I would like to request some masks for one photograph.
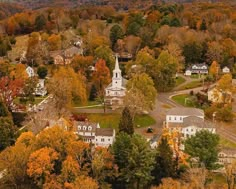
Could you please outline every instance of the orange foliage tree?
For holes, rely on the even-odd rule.
[[[46,148],[42,148],[34,152],[30,155],[29,160],[27,166],[27,173],[35,182],[38,186],[42,186],[42,185],[45,181],[47,177],[51,174],[54,169],[55,161],[56,160],[58,159],[58,154],[54,149],[45,147]]]
[[[95,86],[97,89],[99,96],[104,96],[104,91],[105,87],[109,84],[111,80],[109,68],[106,66],[106,62],[102,59],[99,59],[95,65],[95,72],[93,74],[93,82],[95,85]]]

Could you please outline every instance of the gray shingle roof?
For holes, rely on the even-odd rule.
[[[204,116],[204,111],[200,109],[194,108],[177,107],[176,107],[171,109],[167,112],[167,115],[172,115],[187,116]]]
[[[204,119],[194,116],[190,116],[183,119],[183,127],[194,126],[198,127],[199,128],[215,128],[214,124],[208,121],[204,121]]]
[[[96,130],[96,134],[94,135],[99,136],[113,136],[114,129],[110,128],[97,128]]]

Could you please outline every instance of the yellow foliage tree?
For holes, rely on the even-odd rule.
[[[87,100],[86,89],[85,80],[84,76],[79,73],[75,73],[73,69],[69,67],[60,67],[54,74],[51,80],[50,80],[48,88],[50,93],[52,94],[54,98],[53,97],[57,110],[61,110],[65,108],[70,108],[72,105],[72,101],[73,99],[82,102],[80,103],[85,103]]]
[[[55,160],[59,159],[58,158],[58,154],[54,149],[45,147],[46,148],[42,148],[34,152],[30,155],[29,160],[27,164],[27,173],[35,182],[38,186],[42,186],[44,183],[46,179],[51,173],[54,169]]]

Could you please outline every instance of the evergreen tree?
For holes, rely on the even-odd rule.
[[[8,116],[8,111],[5,105],[1,100],[0,103],[0,117],[4,117]]]
[[[134,132],[134,125],[132,117],[129,109],[127,108],[129,107],[125,107],[122,113],[122,114],[119,124],[119,132],[124,132],[130,135],[132,135]]]
[[[90,92],[89,99],[90,101],[94,101],[97,96],[97,91],[95,85],[92,85]]]
[[[206,21],[207,20],[203,19],[201,25],[200,26],[200,30],[204,31],[207,30],[207,26]]]
[[[145,188],[149,181],[152,179],[151,172],[153,170],[155,161],[155,157],[154,153],[146,139],[140,135],[135,134],[131,136],[126,133],[122,132],[117,136],[115,141],[112,146],[115,162],[119,168],[119,175],[118,180],[121,182],[116,182],[116,186],[120,188],[127,188],[124,186],[128,186],[128,188]]]
[[[8,146],[12,144],[13,144],[15,137],[14,132],[15,134],[15,129],[11,115],[4,103],[1,100],[0,103],[0,151],[4,149]]]
[[[117,24],[113,26],[110,31],[110,40],[112,44],[112,48],[114,48],[114,46],[118,39],[122,39],[124,34],[122,28]]]
[[[171,177],[175,176],[175,165],[173,157],[173,152],[170,146],[169,146],[167,138],[162,138],[160,143],[157,149],[156,163],[155,168],[153,171],[153,175],[155,178],[154,183],[158,184],[160,183],[162,178]]]
[[[43,66],[39,66],[41,67],[38,67],[37,73],[40,79],[45,79],[46,75],[47,77],[48,72],[47,67]]]

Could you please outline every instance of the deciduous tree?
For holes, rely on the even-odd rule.
[[[191,156],[192,157],[199,158],[199,162],[204,164],[207,169],[211,170],[217,168],[217,164],[216,163],[218,159],[218,154],[219,148],[218,150],[219,141],[219,137],[218,135],[205,130],[203,130],[201,131],[196,133],[196,135],[189,138],[185,141],[185,152]]]
[[[106,66],[106,62],[102,59],[99,59],[95,65],[95,70],[93,74],[93,82],[96,87],[98,93],[98,97],[99,95],[102,99],[104,96],[104,92],[105,88],[110,82],[111,81],[110,72],[109,68]]]
[[[114,69],[115,63],[115,58],[114,58],[112,50],[107,46],[103,46],[105,45],[101,46],[100,46],[95,49],[95,57],[99,58],[97,59],[101,59],[105,60],[106,64],[106,65],[109,69],[111,74],[113,69]]]
[[[124,104],[130,109],[133,118],[137,113],[141,113],[144,111],[149,111],[153,109],[155,102],[157,94],[156,89],[155,89],[153,80],[146,74],[144,73],[140,73],[142,74],[137,74],[133,75],[131,79],[128,81],[127,86],[127,92],[126,96],[124,100]]]
[[[19,94],[21,89],[22,89],[23,85],[23,80],[19,79],[12,80],[7,76],[0,78],[0,98],[2,99],[3,103],[5,103],[9,110],[10,109],[13,107],[13,101],[15,97]]]
[[[53,95],[53,99],[55,103],[58,110],[63,110],[64,108],[68,108],[72,106],[72,99],[76,99],[83,103],[87,100],[85,83],[84,78],[80,73],[76,74],[72,68],[68,68],[60,67],[54,74],[52,78],[49,83],[49,88],[48,86],[49,92]]]
[[[45,147],[46,148],[42,148],[34,152],[30,155],[29,160],[27,164],[27,173],[29,176],[29,177],[33,178],[34,182],[40,187],[45,183],[47,177],[51,174],[54,169],[54,166],[55,162],[58,158],[58,154],[54,149]]]

